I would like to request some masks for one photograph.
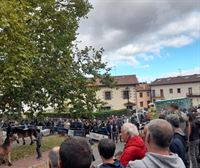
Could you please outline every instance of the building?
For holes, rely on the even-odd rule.
[[[107,87],[101,83],[96,84],[100,87],[100,89],[97,93],[97,97],[101,99],[105,104],[103,107],[103,109],[110,109],[114,110],[125,109],[134,109],[136,106],[136,85],[138,84],[138,80],[136,76],[137,75],[129,75],[125,76],[113,76],[114,79],[116,83],[116,87],[115,88],[111,88]]]
[[[152,100],[154,101],[159,100],[172,99],[179,98],[183,98],[187,97],[191,98],[194,107],[200,104],[200,74],[195,74],[193,75],[182,76],[163,78],[157,79],[151,83],[151,92]]]
[[[151,99],[151,89],[149,84],[145,83],[141,83],[137,85],[136,88],[136,102],[137,108],[141,109],[145,109],[148,108],[149,103],[150,105]]]

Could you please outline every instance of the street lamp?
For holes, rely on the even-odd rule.
[[[129,90],[130,90],[128,86],[125,88],[127,92],[127,95],[128,105],[129,107],[129,101],[130,97],[129,94]]]

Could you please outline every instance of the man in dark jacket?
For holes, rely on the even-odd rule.
[[[36,147],[37,159],[40,159],[42,157],[41,146],[42,141],[41,143],[42,139],[42,135],[39,128],[38,130],[37,128],[36,133],[36,140],[35,138],[36,143]]]
[[[112,133],[111,135],[112,131],[112,130],[110,121],[108,121],[106,125],[106,128],[109,135],[110,140],[111,138]]]
[[[183,161],[186,167],[187,168],[189,168],[190,167],[189,162],[189,157],[187,153],[188,152],[188,148],[187,137],[182,130],[181,128],[180,130],[180,121],[177,115],[173,114],[169,115],[168,115],[166,119],[172,125],[174,132],[174,134],[169,148],[171,152],[178,154],[178,155]]]
[[[103,162],[103,164],[99,167],[102,168],[124,168],[120,162],[121,161],[115,160],[113,160],[113,158],[115,151],[116,147],[114,142],[112,140],[108,139],[102,139],[99,143],[98,147],[99,153]]]
[[[12,123],[8,122],[7,131],[6,129],[7,136],[10,136],[12,133],[12,129],[11,124]]]
[[[192,168],[199,168],[198,161],[197,163],[197,159],[199,156],[199,152],[200,136],[200,114],[198,113],[196,117],[194,119],[190,124],[191,124],[191,132],[189,137],[190,143],[190,155],[192,164]]]
[[[113,121],[112,126],[112,136],[113,142],[116,142],[117,144],[118,140],[118,130],[116,122],[117,121]]]

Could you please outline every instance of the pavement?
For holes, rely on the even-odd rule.
[[[37,161],[36,156],[31,156],[14,162],[12,162],[12,166],[11,167],[7,166],[3,165],[5,166],[0,166],[0,168],[49,168],[47,167],[48,163],[48,152],[43,152],[42,157],[43,155],[42,159],[38,160]]]
[[[0,168],[48,168],[48,153],[49,151],[45,152],[43,152],[42,157],[42,159],[38,160],[37,161],[36,156],[32,156],[16,161],[12,162],[12,167],[6,166],[7,165],[0,166]],[[95,160],[92,164],[95,166],[100,164],[101,163],[101,159],[98,152],[97,144],[96,143],[93,147],[93,152],[95,159]],[[122,143],[117,143],[116,146],[116,153],[123,150],[124,146],[124,144]]]

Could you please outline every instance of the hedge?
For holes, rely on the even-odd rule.
[[[121,109],[123,110],[110,110],[94,112],[92,114],[90,117],[86,117],[88,116],[83,114],[84,115],[78,116],[81,118],[97,118],[104,119],[113,115],[117,116],[126,115],[130,116],[132,113],[132,111],[125,109]],[[42,120],[47,117],[52,118],[73,118],[69,112],[64,113],[62,112],[63,113],[47,112],[42,112],[44,113],[40,113],[37,118]],[[27,115],[28,118],[31,118],[31,114],[27,113],[24,114]],[[1,116],[3,114],[0,114],[0,118]]]
[[[117,116],[126,115],[131,115],[132,113],[131,111],[126,109],[121,109],[123,110],[114,110],[102,111],[94,112],[90,118],[92,117],[95,118],[99,118],[103,119],[109,117],[113,115]],[[49,113],[45,112],[39,115],[42,115],[43,117],[56,118],[71,118],[71,117],[70,113]],[[83,114],[83,115],[79,117],[83,118],[88,118]]]
[[[118,116],[124,115],[128,116],[132,115],[132,111],[131,111],[127,109],[124,109],[120,110],[112,110],[104,111],[94,112],[93,115],[95,118],[99,118],[104,119],[113,115]]]

